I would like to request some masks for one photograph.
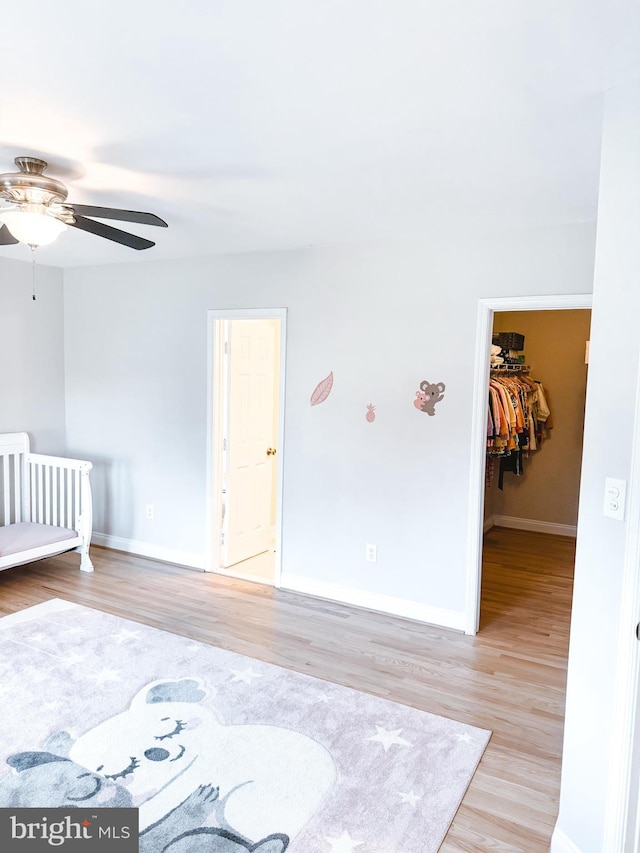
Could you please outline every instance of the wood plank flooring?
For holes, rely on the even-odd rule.
[[[574,552],[573,539],[494,527],[485,538],[480,634],[472,638],[455,632],[219,576],[207,574],[96,547],[91,552],[97,571],[89,575],[78,571],[78,555],[66,555],[0,573],[0,614],[4,615],[56,596],[448,717],[492,730],[493,736],[442,847],[443,853],[547,852],[557,813]]]

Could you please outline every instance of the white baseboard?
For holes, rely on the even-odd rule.
[[[583,853],[579,847],[561,830],[556,826],[553,832],[550,849],[550,853]]]
[[[431,625],[464,631],[464,613],[418,604],[412,601],[316,581],[293,575],[283,575],[280,588],[287,590],[384,613],[410,619]],[[196,569],[204,570],[205,559],[202,554],[178,550],[141,541],[99,533],[93,533],[91,542],[101,546]],[[227,574],[232,577],[241,576],[224,570],[221,574]]]
[[[203,554],[165,547],[146,542],[94,532],[92,536],[92,542],[98,545],[162,561],[197,569],[204,570],[205,560]]]
[[[465,613],[433,607],[394,597],[321,582],[298,576],[283,573],[281,580],[281,589],[304,594],[337,602],[414,620],[431,625],[448,628],[459,631],[464,631]]]
[[[529,519],[498,515],[494,515],[491,520],[494,526],[510,528],[570,537],[576,538],[577,533],[577,525],[568,525]]]
[[[239,580],[262,584],[267,586],[274,587],[274,582],[262,577],[245,572],[239,572],[228,569],[217,569],[214,573],[224,576]]]
[[[492,515],[484,519],[483,532],[486,533],[495,525],[494,515]]]

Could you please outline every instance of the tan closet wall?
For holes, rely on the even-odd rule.
[[[493,486],[486,490],[485,517],[496,515],[574,526],[577,522],[586,386],[585,344],[589,337],[591,310],[546,311],[496,312],[494,319],[494,331],[514,331],[524,334],[526,362],[531,366],[531,377],[542,381],[552,415],[553,426],[550,439],[537,451],[524,460],[524,476],[505,473],[503,492],[497,488],[498,462]]]

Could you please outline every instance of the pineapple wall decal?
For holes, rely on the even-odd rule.
[[[367,404],[367,411],[365,415],[367,422],[371,423],[375,420],[376,416],[375,411],[375,406],[372,404]]]

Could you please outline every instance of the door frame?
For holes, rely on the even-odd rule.
[[[605,826],[606,853],[616,853],[621,850],[637,852],[640,848],[640,646],[635,636],[640,614],[640,370],[636,384],[633,440],[627,497],[626,519],[627,533],[625,542],[615,687],[611,753]]]
[[[487,391],[490,373],[490,348],[495,312],[557,310],[592,309],[592,294],[571,294],[563,295],[505,297],[480,299],[478,305],[471,446],[467,566],[464,630],[466,634],[475,635],[479,629],[484,525],[484,500],[486,453]]]
[[[286,367],[286,330],[287,308],[252,308],[248,309],[208,309],[207,314],[207,439],[206,462],[206,521],[205,572],[221,572],[222,501],[218,499],[214,500],[214,495],[221,496],[223,485],[223,455],[215,448],[215,436],[222,433],[224,413],[222,401],[222,369],[224,361],[224,342],[219,332],[222,320],[275,319],[280,321],[278,396],[278,426],[276,466],[275,554],[273,586],[281,587],[282,553],[282,521],[284,442],[285,385]]]

